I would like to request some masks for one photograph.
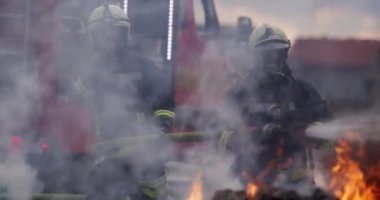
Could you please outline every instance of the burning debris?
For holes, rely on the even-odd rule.
[[[198,173],[192,185],[192,188],[189,197],[188,196],[187,200],[203,200],[202,183],[202,177],[201,173]]]
[[[252,182],[251,182],[247,184],[246,193],[246,197],[247,195],[248,199],[253,199],[257,193],[259,188],[258,185],[257,185]]]
[[[353,147],[345,140],[341,139],[337,141],[336,154],[336,163],[331,170],[331,174],[330,189],[339,199],[344,200],[374,200],[380,198],[379,186],[374,183],[369,183],[371,179],[376,179],[378,177],[376,172],[379,166],[364,166],[368,168],[367,173],[362,169],[363,167],[360,161],[356,161],[355,158],[359,159],[363,159],[363,156],[365,156],[365,151],[364,146],[365,145],[361,144],[357,152],[353,152]]]
[[[374,145],[368,142],[355,142],[358,134],[351,132],[346,133],[347,139],[341,139],[337,140],[335,149],[336,157],[335,162],[331,168],[328,188],[323,189],[319,188],[315,188],[312,192],[307,195],[302,195],[293,190],[288,190],[281,188],[262,187],[252,182],[248,183],[245,191],[243,190],[231,190],[229,189],[217,191],[212,198],[212,200],[280,200],[284,199],[299,200],[364,200],[373,200],[380,199],[380,186],[379,182],[380,178],[380,163],[377,158],[370,159],[371,155],[368,153],[373,151]]]
[[[324,191],[320,189],[316,189],[310,196],[302,196],[297,193],[298,192],[271,188],[272,189],[262,189],[258,190],[258,191],[254,197],[249,196],[246,191],[240,191],[224,190],[216,192],[212,200],[336,200],[336,198]]]
[[[245,191],[237,191],[227,190],[223,190],[221,191],[217,191],[212,199],[213,200],[248,200],[249,198],[247,196]]]

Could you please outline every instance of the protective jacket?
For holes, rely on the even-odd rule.
[[[269,184],[274,181],[276,175],[279,170],[288,170],[292,164],[302,168],[306,167],[306,157],[305,150],[309,144],[303,132],[306,127],[313,123],[328,117],[328,112],[326,103],[312,86],[302,80],[296,79],[291,75],[290,70],[286,70],[285,77],[274,79],[270,77],[258,77],[257,74],[249,74],[230,89],[227,95],[227,101],[239,111],[246,127],[243,133],[239,132],[237,126],[233,135],[231,131],[222,134],[221,139],[222,144],[228,149],[234,152],[238,157],[236,168],[237,172],[247,171],[254,177],[265,183]],[[301,157],[300,162],[295,159],[296,154]],[[296,176],[293,172],[293,179],[301,178]]]
[[[76,81],[75,86],[82,96],[84,101],[82,102],[92,111],[97,129],[99,134],[106,137],[121,136],[126,136],[125,127],[136,127],[136,122],[140,123],[147,121],[154,122],[155,119],[164,130],[168,131],[174,118],[174,105],[164,78],[162,71],[151,61],[134,52],[128,52],[115,56],[98,58],[95,54],[89,66],[88,72],[84,76]],[[113,115],[110,111],[121,111],[120,115],[114,116],[119,118],[111,119]],[[169,123],[160,123],[167,118]]]

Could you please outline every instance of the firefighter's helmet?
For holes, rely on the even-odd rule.
[[[113,53],[108,50],[112,49],[121,49],[127,46],[129,36],[130,24],[127,14],[119,7],[114,5],[110,5],[106,4],[94,9],[89,18],[87,25],[87,30],[95,50],[102,50]]]
[[[266,24],[263,24],[263,25],[255,29],[254,30],[251,34],[249,41],[249,48],[252,50],[261,49],[265,50],[266,49],[289,49],[290,47],[290,42],[285,33],[280,28]]]
[[[89,18],[87,26],[91,31],[91,28],[99,24],[104,22],[114,24],[112,25],[124,27],[128,29],[130,28],[130,24],[129,19],[127,15],[120,7],[113,5],[105,5],[97,8],[92,12]]]
[[[251,34],[249,41],[249,48],[252,53],[253,57],[253,62],[255,66],[261,66],[261,69],[263,69],[264,75],[270,75],[274,81],[273,77],[280,77],[280,79],[290,73],[290,71],[286,64],[287,57],[290,46],[290,42],[286,35],[280,28],[266,24],[264,24],[254,30]]]

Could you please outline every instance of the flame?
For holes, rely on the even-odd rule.
[[[374,193],[374,186],[368,185],[366,182],[364,174],[360,167],[359,163],[351,159],[352,150],[348,142],[342,139],[338,140],[338,144],[335,150],[337,155],[337,160],[335,164],[331,170],[332,175],[329,187],[340,200],[376,200],[376,197]]]
[[[353,131],[349,131],[345,133],[346,138],[347,138],[351,140],[360,140],[361,136],[362,136],[359,132]]]
[[[246,194],[248,198],[248,200],[253,200],[258,190],[259,189],[257,185],[252,182],[251,182],[249,183],[248,183],[246,191]]]
[[[378,160],[373,168],[372,166],[371,169],[369,169],[368,175],[368,179],[367,179],[369,183],[373,184],[375,187],[373,191],[377,198],[378,200],[380,197],[380,161]]]
[[[202,174],[200,173],[198,173],[193,182],[191,191],[189,197],[188,196],[187,200],[201,200],[203,199],[202,188]]]
[[[246,195],[248,198],[248,200],[253,200],[255,196],[259,189],[259,185],[255,183],[254,179],[247,170],[243,170],[241,174],[242,178],[248,182],[246,188]]]
[[[377,161],[376,165],[370,169],[368,175],[369,173],[368,182],[370,183],[374,185],[375,185],[375,187],[374,192],[378,200],[380,197],[380,161]]]

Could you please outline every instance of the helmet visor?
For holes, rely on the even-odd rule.
[[[115,48],[119,46],[123,46],[127,44],[128,40],[128,29],[127,27],[114,25],[110,23],[100,23],[95,26],[92,26],[90,30],[91,37],[94,43],[95,43],[101,47],[106,48]]]
[[[262,50],[281,49],[289,49],[290,47],[290,43],[279,39],[277,40],[270,39],[272,40],[267,39],[269,40],[264,40],[254,46],[254,50]]]
[[[285,73],[284,72],[283,68],[284,68],[287,56],[288,49],[269,49],[271,50],[267,50],[255,51],[255,57],[256,57],[260,60],[260,64],[265,72],[268,74],[276,75]]]

